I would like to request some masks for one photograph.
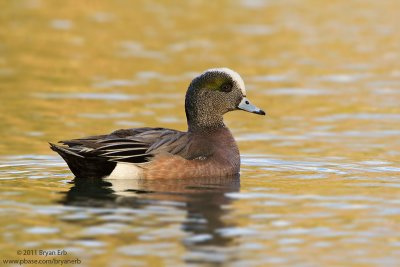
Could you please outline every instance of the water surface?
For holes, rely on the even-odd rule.
[[[398,266],[400,261],[400,137],[400,111],[399,4],[395,1],[331,1],[328,6],[320,1],[221,1],[206,3],[195,1],[184,3],[129,1],[64,2],[21,0],[0,3],[0,167],[1,259],[21,259],[15,252],[21,249],[65,249],[68,253],[65,259],[80,258],[82,266],[298,266]],[[159,126],[185,130],[184,94],[191,79],[205,68],[227,66],[239,72],[245,80],[249,98],[269,114],[264,118],[243,112],[226,114],[226,121],[238,142],[242,156],[241,177],[162,181],[74,180],[65,163],[48,148],[47,142],[109,132],[119,128]]]

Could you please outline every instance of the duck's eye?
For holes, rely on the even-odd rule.
[[[220,90],[224,92],[231,92],[232,90],[232,84],[228,83],[225,83],[221,85]]]

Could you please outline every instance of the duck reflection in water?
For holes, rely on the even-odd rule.
[[[150,206],[168,205],[186,212],[185,220],[182,222],[181,229],[186,232],[191,236],[203,236],[208,237],[201,240],[196,240],[196,242],[183,242],[185,246],[189,248],[193,246],[204,245],[209,245],[224,246],[233,241],[231,237],[222,236],[217,230],[228,227],[234,227],[223,220],[223,218],[230,210],[222,207],[232,203],[232,199],[227,197],[226,193],[237,192],[240,190],[240,179],[238,174],[234,176],[227,177],[192,179],[173,179],[151,180],[142,179],[112,180],[75,178],[73,187],[69,190],[61,201],[64,205],[73,206],[112,208],[124,207],[125,208],[132,208],[136,210],[144,210]]]

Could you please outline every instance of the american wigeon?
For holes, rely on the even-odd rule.
[[[186,94],[185,106],[188,128],[187,132],[164,128],[145,128],[123,129],[115,131],[110,134],[60,141],[64,146],[50,144],[52,150],[56,151],[66,162],[73,173],[76,177],[99,178],[103,177],[114,178],[145,178],[149,179],[168,178],[222,177],[238,174],[240,170],[240,154],[236,143],[231,133],[223,121],[223,115],[229,111],[242,110],[261,115],[265,115],[264,111],[251,104],[246,97],[245,85],[239,74],[229,68],[218,68],[207,70],[195,78],[190,84]]]

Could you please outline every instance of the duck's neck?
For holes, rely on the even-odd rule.
[[[188,126],[188,132],[195,132],[210,133],[226,127],[223,121],[223,116],[219,114],[214,114],[206,110],[197,108],[198,109],[190,109],[186,108],[186,114]]]

